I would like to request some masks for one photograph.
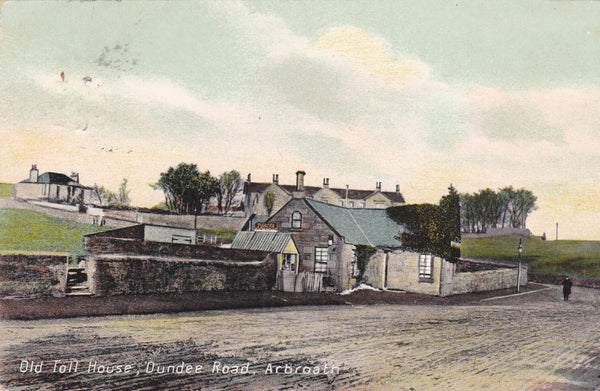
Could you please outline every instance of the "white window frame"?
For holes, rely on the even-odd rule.
[[[327,266],[329,258],[328,253],[328,247],[315,247],[315,260],[314,269],[315,273],[327,273]]]
[[[419,280],[424,281],[433,281],[433,262],[434,258],[432,254],[420,254],[419,257],[418,272],[419,270]]]
[[[296,229],[301,229],[302,227],[302,216],[301,212],[297,211],[294,211],[291,216],[291,228]],[[297,217],[294,216],[299,216],[299,218]]]

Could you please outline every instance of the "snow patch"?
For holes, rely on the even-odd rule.
[[[371,290],[375,291],[380,292],[381,290],[365,284],[360,284],[359,286],[351,289],[346,290],[340,293],[340,295],[347,295],[360,290]]]

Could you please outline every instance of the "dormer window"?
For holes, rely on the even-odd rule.
[[[292,228],[297,229],[301,229],[302,227],[302,214],[298,211],[294,211],[292,214]]]

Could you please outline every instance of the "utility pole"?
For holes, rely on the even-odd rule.
[[[559,226],[558,222],[556,222],[556,240],[558,240],[558,226]]]
[[[521,270],[522,262],[523,244],[523,240],[524,239],[520,238],[518,250],[519,258],[518,268],[517,275],[517,293],[521,292],[520,291],[520,284]]]

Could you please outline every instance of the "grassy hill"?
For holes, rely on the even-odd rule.
[[[555,274],[571,274],[585,276],[600,276],[600,241],[561,240],[555,241],[545,241],[538,237],[523,237],[523,262],[529,265],[532,272]],[[518,262],[518,247],[520,235],[500,236],[476,238],[462,238],[461,255],[467,257],[477,257]]]
[[[102,231],[109,228],[93,225],[83,224],[64,219],[57,218],[33,211],[17,209],[0,209],[0,252],[65,252],[75,254],[80,254],[84,253],[82,235]]]
[[[8,183],[0,183],[0,197],[12,197],[13,195],[13,191],[12,184]]]

